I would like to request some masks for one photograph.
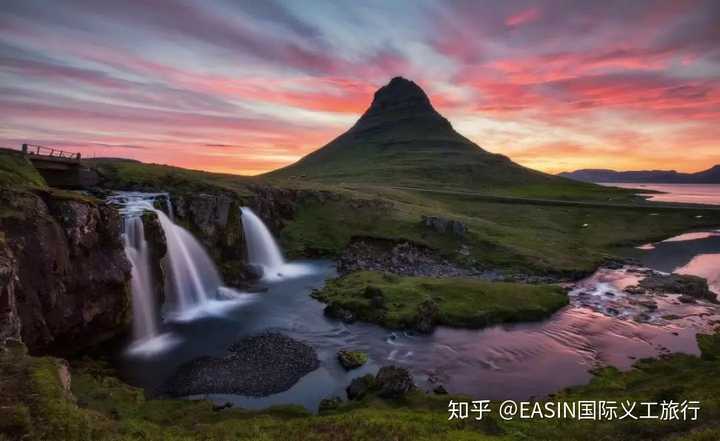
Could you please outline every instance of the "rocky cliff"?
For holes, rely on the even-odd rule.
[[[247,264],[246,247],[240,208],[250,207],[276,235],[293,219],[300,204],[310,199],[323,200],[334,197],[330,192],[288,189],[258,185],[250,185],[248,194],[218,191],[197,193],[170,192],[176,222],[190,230],[208,250],[211,256],[220,269],[226,283],[230,285],[241,285],[257,277],[257,273]]]
[[[124,331],[129,318],[130,302],[129,283],[130,265],[125,256],[120,237],[121,222],[117,211],[82,196],[41,190],[23,192],[0,188],[0,297],[0,338],[20,337],[32,353],[49,353],[60,354],[78,351]]]

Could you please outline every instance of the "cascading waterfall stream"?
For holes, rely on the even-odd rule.
[[[135,341],[146,341],[158,335],[158,329],[155,305],[153,301],[153,282],[149,264],[149,251],[144,232],[144,228],[141,218],[137,216],[126,217],[124,226],[125,230],[124,238],[126,255],[131,264],[131,286],[133,297],[132,302],[133,318],[133,334]]]
[[[261,266],[266,273],[274,274],[282,270],[285,262],[279,247],[270,231],[258,216],[248,207],[241,208],[243,228],[247,245],[248,260],[251,264]]]
[[[192,315],[193,310],[203,306],[210,300],[217,299],[219,290],[222,285],[222,281],[211,259],[195,238],[185,229],[175,224],[161,210],[153,209],[159,220],[166,237],[170,279],[173,291],[174,310],[178,317]]]
[[[261,267],[263,271],[263,279],[274,281],[282,278],[295,277],[307,274],[311,268],[300,263],[286,263],[281,251],[271,232],[260,218],[249,207],[241,207],[241,216],[247,248],[248,262],[253,265]]]
[[[166,300],[163,310],[166,319],[183,321],[193,319],[199,316],[221,312],[224,308],[236,306],[240,303],[245,303],[253,297],[222,286],[222,280],[214,264],[204,249],[191,233],[173,222],[169,216],[155,207],[155,200],[163,197],[167,209],[172,213],[172,206],[167,193],[152,193],[122,192],[108,198],[108,203],[118,206],[123,217],[125,252],[131,264],[131,282],[133,306],[133,343],[130,348],[131,353],[147,355],[167,349],[177,343],[169,334],[161,334],[158,326],[159,310],[150,258],[150,252],[142,218],[143,213],[151,212],[156,215],[165,236],[167,253],[164,259]]]

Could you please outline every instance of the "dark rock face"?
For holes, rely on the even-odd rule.
[[[18,315],[15,288],[17,284],[16,263],[10,249],[5,246],[4,238],[0,235],[0,347],[8,339],[20,339],[21,322]]]
[[[385,398],[397,398],[401,397],[411,390],[415,389],[415,385],[412,377],[406,369],[400,368],[393,366],[385,366],[379,370],[375,378],[375,386],[379,389],[378,396]]]
[[[157,216],[154,212],[145,212],[142,217],[143,226],[150,253],[150,259],[152,278],[154,285],[154,289],[157,300],[157,304],[163,304],[165,297],[164,285],[166,272],[162,264],[163,260],[167,253],[167,240],[163,229]]]
[[[228,354],[224,358],[201,357],[182,365],[166,385],[166,393],[175,396],[183,396],[212,393],[233,393],[251,396],[264,396],[289,390],[300,378],[319,367],[319,361],[313,348],[303,343],[281,334],[267,333],[256,336],[245,338],[232,345],[228,350]]]
[[[460,237],[464,237],[466,233],[467,229],[466,225],[460,221],[448,219],[440,217],[430,216],[422,216],[422,223],[425,227],[442,234],[451,234]]]
[[[78,351],[124,331],[127,324],[130,304],[129,289],[130,265],[125,256],[120,237],[120,217],[115,209],[85,200],[56,196],[51,193],[40,192],[36,193],[0,190],[0,205],[8,210],[8,215],[0,218],[0,228],[6,239],[0,242],[0,259],[5,271],[0,271],[0,277],[8,278],[12,284],[3,288],[1,298],[4,311],[12,311],[14,305],[20,324],[20,334],[31,353],[47,353],[64,354]],[[10,318],[16,314],[6,312]]]
[[[261,277],[262,273],[249,266],[247,260],[245,239],[240,208],[244,206],[250,207],[276,235],[285,226],[286,222],[294,217],[298,199],[313,196],[322,192],[307,192],[255,185],[248,188],[253,194],[249,196],[241,196],[228,192],[171,194],[171,198],[175,209],[175,220],[193,233],[208,251],[213,260],[217,263],[226,283],[237,286],[246,284]]]
[[[639,286],[650,291],[663,292],[681,294],[697,299],[703,299],[714,303],[718,303],[717,296],[709,288],[706,280],[698,276],[675,274],[666,275],[655,273],[640,281]]]

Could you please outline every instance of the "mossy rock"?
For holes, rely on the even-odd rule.
[[[350,370],[358,368],[364,365],[368,360],[368,356],[366,353],[359,351],[352,351],[340,350],[337,355],[340,363],[346,370]]]

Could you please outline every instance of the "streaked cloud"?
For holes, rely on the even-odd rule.
[[[549,171],[586,167],[702,169],[720,161],[720,3],[712,0],[604,2],[430,0],[346,2],[149,0],[127,2],[72,0],[59,3],[36,0],[8,0],[0,13],[0,145],[14,146],[26,142],[56,145],[98,156],[125,156],[148,161],[227,172],[255,174],[285,165],[319,147],[348,128],[371,101],[373,92],[396,74],[411,78],[425,88],[437,108],[463,133],[488,150],[505,154],[526,165]]]

